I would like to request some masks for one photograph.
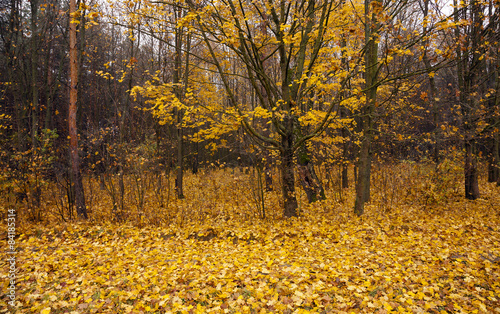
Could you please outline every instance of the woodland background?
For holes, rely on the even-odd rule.
[[[449,162],[463,169],[464,196],[469,199],[480,198],[479,173],[487,173],[488,182],[499,182],[499,119],[498,3],[473,1],[449,4],[422,1],[387,3],[381,2],[232,2],[78,2],[70,18],[68,2],[48,1],[3,1],[1,11],[1,64],[2,69],[1,136],[2,189],[6,208],[15,207],[29,220],[43,220],[48,207],[58,207],[58,219],[72,219],[75,206],[80,217],[87,217],[91,183],[99,182],[99,192],[111,198],[115,221],[155,205],[163,209],[172,191],[178,199],[184,197],[183,173],[219,168],[246,168],[257,175],[261,200],[267,192],[281,188],[284,216],[297,216],[296,183],[300,183],[310,202],[324,197],[324,186],[338,190],[356,185],[355,212],[360,215],[369,196],[372,162],[383,168],[415,162],[432,170],[436,186],[448,180]],[[71,81],[70,62],[72,48],[75,68]],[[75,42],[69,46],[70,33],[75,33]],[[354,177],[349,179],[348,170],[354,166]],[[157,197],[145,197],[146,191],[152,192]]]
[[[2,219],[15,210],[18,265],[22,265],[17,286],[18,306],[7,311],[53,313],[152,312],[329,313],[333,312],[484,313],[499,312],[500,108],[500,2],[474,0],[449,3],[428,0],[388,1],[375,0],[225,1],[86,1],[0,0],[0,206]],[[1,271],[9,268],[3,253]]]

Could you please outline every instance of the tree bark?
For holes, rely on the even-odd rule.
[[[364,213],[364,205],[370,198],[371,157],[371,143],[373,135],[373,117],[376,101],[377,91],[378,61],[378,51],[377,34],[378,24],[376,16],[373,10],[372,2],[378,2],[378,0],[365,0],[365,57],[365,85],[366,103],[361,113],[362,115],[361,119],[363,134],[362,133],[361,148],[359,153],[358,168],[358,175],[356,189],[356,195],[354,212],[359,216]]]
[[[491,71],[494,75],[490,80],[490,85],[496,92],[494,97],[489,101],[489,112],[492,117],[491,124],[496,126],[493,131],[492,138],[492,146],[490,170],[488,178],[489,182],[497,182],[500,186],[500,115],[500,60],[497,56],[495,60],[490,63]],[[500,31],[500,22],[498,18],[498,11],[495,12],[497,18],[493,18],[493,4],[490,2],[490,12],[489,17],[492,30],[496,32]],[[498,42],[490,48],[494,53],[496,52],[498,57],[498,53],[500,45]]]
[[[498,182],[500,178],[500,159],[499,148],[500,150],[499,140],[500,140],[498,131],[495,131],[492,137],[491,150],[491,154],[490,161],[488,165],[488,182]]]
[[[476,146],[475,141],[471,140],[466,140],[465,145],[465,165],[464,169],[465,179],[465,198],[472,200],[478,199],[480,195],[478,181],[478,168],[476,154]]]
[[[282,135],[281,145],[281,165],[282,187],[282,195],[284,203],[284,216],[288,218],[297,216],[297,211],[298,205],[295,193],[295,183],[293,153],[293,122],[290,117],[286,117],[284,122],[287,128],[288,132]]]
[[[299,149],[298,164],[298,171],[301,184],[303,188],[306,193],[309,203],[317,201],[327,199],[321,182],[317,176],[310,158],[304,143],[304,145]]]
[[[494,144],[495,150],[495,165],[497,169],[497,186],[500,186],[500,131],[497,130],[495,136],[495,146]]]
[[[176,191],[178,199],[182,199],[185,197],[183,193],[183,179],[184,167],[183,160],[184,156],[183,145],[183,130],[181,126],[182,120],[182,113],[180,109],[178,112],[178,120],[177,122],[179,125],[177,129],[177,176],[175,182]]]
[[[343,127],[341,130],[341,135],[343,139],[342,148],[341,172],[341,182],[342,188],[349,188],[348,168],[349,164],[349,155],[350,149],[349,138],[347,127]],[[348,116],[348,108],[340,108],[340,117],[342,118]]]
[[[30,1],[31,13],[31,42],[30,40],[31,48],[31,97],[32,95],[31,103],[31,121],[32,123],[31,128],[31,132],[32,146],[33,152],[35,155],[37,148],[37,139],[39,106],[38,78],[39,49],[38,44],[38,29],[37,31],[38,23],[37,19],[38,17],[38,9],[39,3],[35,0]]]
[[[360,154],[358,164],[355,205],[354,212],[359,216],[364,213],[364,204],[369,200],[370,190],[371,164],[370,140],[369,135],[364,135],[363,143],[362,141],[361,145]]]
[[[346,125],[341,128],[341,135],[343,139],[342,149],[341,172],[341,182],[342,188],[349,188],[348,168],[349,162],[348,158],[351,147],[348,140],[349,133]],[[342,68],[349,69],[349,64],[347,56],[347,42],[346,37],[347,36],[343,35],[340,40],[341,54],[341,60]],[[340,119],[345,118],[349,116],[349,109],[343,106],[339,108]],[[346,91],[341,92],[341,98],[344,99],[348,97],[348,90],[344,90]],[[350,87],[350,80],[347,86]],[[342,2],[345,4],[345,1]]]
[[[76,31],[76,23],[74,23],[73,13],[76,12],[76,5],[75,0],[70,0],[70,23],[69,27],[70,43],[70,98],[68,114],[68,122],[70,142],[70,159],[73,184],[77,214],[80,219],[87,219],[88,217],[85,202],[84,191],[79,167],[78,144],[77,124],[76,122],[77,106],[78,70],[78,59]]]
[[[440,161],[439,152],[440,131],[439,124],[439,105],[436,99],[437,91],[436,84],[435,80],[433,76],[429,76],[428,80],[429,82],[429,94],[428,101],[431,108],[433,120],[434,128],[432,132],[432,137],[434,144],[432,156],[436,165],[438,165]],[[428,56],[429,39],[427,37],[424,41],[424,45],[425,49],[423,56],[424,65],[427,69],[431,69],[432,66]],[[425,0],[423,9],[424,19],[426,19],[429,15],[429,4],[430,0]],[[427,25],[423,28],[424,33],[428,31]]]
[[[497,125],[494,135],[493,155],[494,165],[496,167],[497,175],[497,185],[500,186],[500,129]],[[496,88],[497,94],[496,92],[495,102],[497,110],[500,110],[500,79],[499,72],[497,69],[496,74]],[[500,126],[500,117],[496,116],[495,123]],[[500,64],[500,60],[496,62]],[[500,111],[495,114],[500,114]],[[498,65],[497,68],[498,70]]]
[[[478,23],[480,16],[479,4],[474,0],[470,4],[470,15],[468,18],[472,19],[472,25],[466,34],[465,39],[461,39],[462,35],[458,26],[455,27],[455,39],[462,42],[456,47],[457,60],[457,74],[459,90],[458,100],[460,104],[463,118],[464,144],[465,155],[464,162],[464,172],[465,198],[474,200],[480,197],[478,181],[477,151],[476,146],[475,132],[476,126],[474,121],[477,109],[477,103],[472,92],[475,88],[478,88],[476,80],[478,76],[480,56],[480,48],[479,39],[480,26]],[[458,6],[456,0],[454,0],[454,19],[456,23],[460,20]],[[467,17],[467,10],[461,10],[462,14]]]
[[[173,80],[176,97],[182,102],[183,99],[188,87],[190,40],[191,40],[190,35],[186,35],[186,62],[185,66],[183,86],[181,88],[182,66],[182,54],[183,32],[182,28],[176,28],[175,33],[175,50],[174,67]],[[182,124],[184,111],[179,107],[177,110],[177,175],[175,183],[177,198],[182,199],[185,197],[183,193],[184,155],[183,130]],[[182,9],[176,7],[175,11],[176,17],[175,15],[176,20],[181,19]]]

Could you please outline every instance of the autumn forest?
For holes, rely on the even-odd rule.
[[[111,0],[0,0],[0,233],[3,249],[0,255],[0,313],[500,313],[500,2],[496,0]]]

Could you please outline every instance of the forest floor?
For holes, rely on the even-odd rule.
[[[0,312],[17,313],[350,313],[500,313],[500,187],[490,183],[481,183],[482,198],[473,202],[451,197],[444,203],[424,201],[388,204],[390,200],[377,194],[367,207],[365,215],[359,218],[352,214],[352,192],[346,192],[341,201],[338,193],[328,192],[329,199],[311,204],[301,203],[301,217],[290,219],[274,218],[272,192],[267,201],[269,218],[263,219],[249,215],[251,208],[238,198],[246,187],[227,174],[221,173],[211,179],[213,184],[220,184],[218,192],[197,191],[196,179],[187,179],[187,200],[171,200],[171,205],[182,209],[167,223],[152,224],[142,221],[150,216],[145,214],[136,222],[118,223],[99,221],[65,223],[53,218],[42,224],[19,222],[15,244],[17,252],[16,307],[7,306],[9,255],[2,249],[0,264],[2,287]],[[195,194],[199,204],[189,203]],[[7,234],[6,227],[2,225],[1,235]]]

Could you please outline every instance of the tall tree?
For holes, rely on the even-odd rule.
[[[462,116],[464,148],[465,152],[464,166],[465,186],[465,197],[472,200],[477,199],[480,195],[478,179],[477,140],[476,134],[478,118],[478,99],[482,97],[478,92],[478,85],[479,72],[481,68],[479,64],[484,55],[484,47],[481,43],[481,32],[483,25],[481,5],[477,0],[471,0],[468,4],[459,5],[456,0],[454,2],[454,20],[457,25],[455,28],[455,39],[458,43],[456,47],[458,89],[457,96],[460,105]],[[470,20],[470,24],[460,24],[462,20]]]
[[[31,128],[32,150],[33,154],[36,154],[37,146],[37,136],[39,120],[39,94],[38,90],[39,88],[38,84],[39,52],[38,46],[39,46],[38,14],[39,6],[39,0],[30,0],[31,16],[31,85]]]
[[[433,158],[436,164],[438,164],[440,160],[439,153],[440,129],[439,124],[439,103],[437,99],[437,89],[435,80],[434,73],[428,76],[429,90],[429,94],[428,101],[431,108],[432,112],[433,125],[434,129],[432,133],[433,141],[434,145],[433,150]],[[424,0],[422,11],[423,11],[423,32],[426,33],[430,27],[432,27],[431,21],[430,6],[431,3],[430,0]],[[423,42],[424,46],[424,50],[422,58],[425,67],[430,69],[432,67],[430,57],[430,38],[426,37]]]
[[[491,45],[488,50],[488,57],[486,63],[488,76],[487,85],[487,94],[486,96],[488,105],[487,112],[490,117],[488,122],[492,131],[490,147],[491,151],[489,157],[490,161],[488,175],[488,182],[497,182],[500,186],[500,97],[500,39],[498,35],[500,31],[500,3],[497,1],[489,1],[488,8],[488,24],[486,28],[486,33],[491,40]]]
[[[189,58],[191,42],[191,35],[180,25],[175,28],[174,49],[174,58],[173,81],[174,93],[177,98],[182,103],[187,92],[189,81]],[[175,182],[177,196],[180,200],[184,198],[183,180],[184,176],[184,135],[183,122],[184,108],[176,108],[177,156],[177,174]],[[175,5],[174,12],[175,23],[182,19],[185,10]],[[185,54],[185,66],[183,71],[182,58]]]
[[[79,219],[86,219],[88,218],[83,186],[80,170],[80,166],[78,148],[77,113],[78,87],[78,58],[77,37],[76,0],[70,0],[69,38],[70,76],[69,80],[70,84],[70,94],[68,114],[68,125],[70,141],[70,145],[69,148],[72,180],[72,184],[74,191],[76,208]]]
[[[298,204],[295,191],[294,154],[306,141],[320,133],[326,125],[334,106],[332,103],[319,126],[306,132],[302,132],[299,117],[306,114],[303,110],[303,105],[315,90],[309,79],[317,79],[317,83],[322,83],[322,77],[315,66],[322,61],[320,57],[321,47],[333,38],[327,36],[330,17],[337,2],[308,0],[261,3],[256,2],[250,3],[228,0],[223,8],[214,3],[212,8],[205,7],[206,11],[200,12],[201,7],[193,1],[188,1],[190,8],[196,15],[197,26],[204,40],[211,58],[210,62],[216,67],[229,102],[243,127],[254,139],[269,149],[278,149],[280,157],[280,166],[285,217],[296,216]],[[277,134],[268,136],[252,126],[244,113],[249,108],[243,108],[238,102],[235,93],[231,88],[228,72],[224,68],[222,51],[216,44],[223,45],[239,60],[243,63],[246,69],[246,78],[252,85],[261,105],[257,108],[259,115],[272,124]],[[266,59],[274,59],[277,63],[279,83],[274,81],[274,77],[265,64]],[[255,31],[264,22],[270,32]],[[209,10],[215,10],[219,15],[212,15]],[[267,55],[261,54],[270,51]]]
[[[373,138],[373,117],[375,109],[377,95],[379,67],[378,56],[378,40],[380,27],[378,19],[378,14],[382,8],[382,3],[378,0],[365,0],[365,50],[364,54],[365,72],[365,87],[366,101],[360,112],[361,115],[359,120],[361,124],[362,134],[361,148],[359,153],[358,168],[358,175],[356,185],[356,195],[354,212],[358,215],[362,215],[364,211],[364,203],[368,201],[370,197],[370,183],[372,156],[371,145]]]

